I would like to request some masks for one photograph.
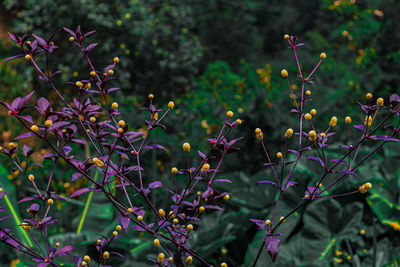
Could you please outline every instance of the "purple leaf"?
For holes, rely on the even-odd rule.
[[[23,155],[27,157],[31,155],[33,153],[32,149],[28,146],[24,144],[23,151]]]
[[[162,146],[157,144],[151,144],[153,145],[148,145],[143,148],[144,149],[159,149],[166,150],[165,147]]]
[[[130,218],[128,217],[121,216],[120,218],[119,216],[119,221],[121,224],[121,225],[125,231],[127,235],[128,232],[128,228],[130,223]]]
[[[38,42],[42,47],[46,46],[46,41],[42,38],[34,34],[31,35],[38,41]]]
[[[0,62],[3,63],[9,60],[25,56],[25,54],[20,54],[18,55],[12,56],[5,59]]]
[[[283,189],[284,191],[291,187],[298,184],[297,183],[297,182],[292,181],[288,181],[286,185],[285,185]]]
[[[275,187],[278,187],[276,183],[271,181],[260,181],[255,184],[269,184]]]
[[[265,247],[270,256],[272,260],[272,262],[275,262],[276,256],[278,255],[279,251],[280,240],[277,237],[273,236],[267,236],[265,239]]]
[[[63,27],[64,31],[66,31],[71,34],[75,39],[76,37],[75,33],[71,30],[65,27]]]
[[[89,45],[85,48],[86,53],[87,52],[89,52],[93,49],[99,44],[97,43],[93,43]]]
[[[208,209],[212,209],[219,210],[223,211],[223,208],[220,207],[215,205],[206,205],[205,208]]]
[[[362,132],[364,132],[364,125],[360,124],[361,125],[354,125],[353,127],[361,131]]]
[[[265,225],[265,221],[261,220],[254,219],[250,219],[248,220],[254,223],[258,226],[259,229],[265,229],[266,223]]]
[[[82,188],[77,190],[71,194],[70,198],[73,198],[81,195],[88,192],[92,191],[92,188]]]
[[[56,250],[55,255],[64,255],[69,253],[70,251],[74,250],[74,247],[72,246],[64,246],[63,248]]]
[[[84,177],[82,176],[84,175],[79,172],[75,172],[72,176],[72,181],[74,181],[81,178],[82,177]]]
[[[149,189],[153,188],[162,187],[162,183],[160,181],[157,181],[150,183],[148,187]]]
[[[26,132],[28,133],[25,133],[13,139],[13,140],[17,140],[27,138],[34,136],[35,136],[37,135],[31,132]]]
[[[231,183],[233,182],[227,179],[217,179],[213,181],[216,182],[224,182]]]
[[[336,173],[348,174],[353,176],[357,178],[356,174],[354,172],[347,170],[341,170],[343,171],[339,171]]]
[[[370,136],[370,139],[375,140],[391,141],[395,141],[396,142],[400,141],[400,140],[391,136],[382,135],[378,135],[376,136]]]
[[[200,157],[203,161],[206,159],[206,155],[200,151],[198,151],[198,153]]]
[[[21,203],[30,201],[35,199],[38,197],[26,197],[18,201],[18,203]]]
[[[88,32],[86,34],[85,33],[83,37],[86,37],[96,32],[96,30],[95,30]]]
[[[314,157],[310,156],[306,158],[309,160],[316,161],[318,161],[320,163],[322,167],[326,167],[325,166],[321,159],[317,157]]]

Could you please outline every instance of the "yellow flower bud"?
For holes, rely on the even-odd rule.
[[[365,118],[364,125],[368,126],[369,128],[372,124],[373,118],[370,116],[366,116]]]
[[[266,220],[265,223],[267,226],[270,225],[271,221],[270,220]]]
[[[71,36],[69,39],[70,42],[73,42],[75,40],[74,37]]]
[[[288,76],[288,71],[285,69],[284,68],[281,72],[281,76],[284,78],[287,78]]]
[[[331,127],[335,127],[337,123],[337,117],[333,116],[335,117],[332,117],[329,124]]]
[[[309,131],[308,138],[310,141],[315,141],[317,139],[317,135],[315,131],[314,130],[310,130],[312,131]]]
[[[188,256],[185,261],[187,265],[188,264],[190,264],[194,261],[193,260],[192,256]]]
[[[125,124],[124,120],[120,120],[119,122],[118,120],[118,124],[120,127],[124,127],[125,125]]]
[[[346,116],[345,119],[345,123],[347,124],[351,124],[352,121],[350,116]]]
[[[30,129],[34,132],[37,133],[39,132],[39,130],[38,126],[34,125],[32,125]]]
[[[52,126],[53,122],[50,120],[46,120],[45,122],[45,126],[50,127]]]
[[[164,253],[159,253],[158,258],[158,263],[163,263],[165,258],[165,257]]]
[[[139,216],[141,215],[137,216],[137,219],[138,221],[142,221],[143,220],[143,216]]]
[[[318,113],[317,112],[316,109],[312,109],[310,112],[311,115],[314,116]]]
[[[159,213],[163,218],[165,215],[165,211],[163,209],[159,209]]]
[[[122,228],[121,225],[117,225],[115,228],[115,230],[119,232],[119,230],[120,232]]]
[[[383,106],[384,102],[384,99],[382,98],[378,98],[377,101],[377,105],[379,106]]]
[[[174,102],[172,101],[171,100],[168,104],[168,108],[173,109],[174,107]]]
[[[228,194],[224,196],[224,200],[226,201],[230,199],[230,196]]]
[[[113,233],[112,233],[115,238],[118,234],[118,232],[117,231],[113,231]]]
[[[325,54],[324,52],[320,54],[320,58],[323,59],[327,58],[326,57],[326,52]]]
[[[359,192],[363,194],[367,193],[372,187],[372,184],[368,182],[369,183],[366,183],[360,186],[359,188]]]
[[[176,224],[178,224],[179,221],[176,217],[174,220],[173,218],[173,223]]]
[[[116,64],[117,63],[119,62],[119,58],[118,57],[114,57],[113,60]]]
[[[229,117],[232,117],[233,116],[233,112],[231,111],[229,111],[225,114]]]
[[[255,131],[255,133],[261,133],[261,129],[260,128],[256,128]]]
[[[190,152],[191,147],[189,143],[185,142],[187,143],[184,143],[182,147],[184,151],[189,152]]]
[[[169,257],[168,260],[169,262],[173,262],[173,257]]]
[[[284,37],[285,40],[289,39],[291,37],[287,34],[285,34]]]
[[[208,171],[210,169],[210,165],[207,163],[205,163],[202,167],[201,171],[204,172],[204,171]]]
[[[28,60],[32,59],[31,58],[31,56],[29,55],[25,55],[25,59]]]
[[[242,122],[242,120],[241,119],[237,119],[236,122],[239,126]]]
[[[192,224],[188,224],[186,228],[187,228],[188,231],[192,231],[193,229],[193,225]]]
[[[157,239],[154,239],[153,244],[154,242],[155,247],[159,247],[160,243],[161,242]]]
[[[53,205],[54,201],[52,199],[48,199],[47,201],[48,205]]]
[[[128,208],[127,211],[128,213],[132,213],[133,211],[133,209],[132,208]]]
[[[90,74],[90,76],[94,77],[96,74],[96,72],[95,71],[91,71]]]
[[[154,97],[154,95],[153,94],[149,94],[148,97],[149,99],[153,99]]]
[[[285,222],[286,222],[285,217],[281,216],[283,217],[280,217],[280,221]]]
[[[34,179],[34,175],[30,174],[28,177],[29,181],[33,181]]]
[[[312,117],[313,116],[309,113],[306,113],[305,115],[305,119],[309,121],[311,121]]]
[[[96,119],[95,117],[90,117],[90,122],[93,123],[97,120]]]
[[[323,132],[319,134],[321,135],[320,136],[323,138],[327,135]]]
[[[57,247],[61,246],[59,245],[61,244],[57,242],[55,245]]]
[[[113,75],[114,73],[114,71],[112,70],[108,70],[107,74],[109,75]]]
[[[199,211],[200,213],[204,212],[205,209],[202,205],[200,208],[199,206]]]
[[[84,262],[89,263],[90,263],[90,257],[88,255],[84,256],[84,260],[83,258]]]
[[[283,156],[284,155],[280,152],[279,152],[276,154],[277,158],[282,158]]]
[[[111,106],[113,110],[114,109],[118,109],[118,103],[114,102],[113,102]]]
[[[228,266],[224,261],[222,264],[221,262],[221,267],[228,267]]]
[[[307,90],[306,93],[307,96],[310,96],[311,95],[311,91],[309,90]]]
[[[288,138],[290,138],[293,134],[293,130],[294,129],[291,128],[287,129],[287,130],[285,134],[285,137]]]
[[[83,84],[82,82],[78,81],[74,84],[78,87],[81,88],[82,88]]]
[[[373,96],[372,95],[371,93],[367,93],[366,96],[367,100],[371,100]]]
[[[179,170],[175,167],[174,166],[171,170],[172,173],[177,173],[178,171]]]
[[[109,259],[110,255],[108,251],[105,251],[103,254],[103,259],[105,259],[105,260]]]
[[[31,226],[27,223],[23,222],[21,226],[22,226],[22,228],[26,231],[30,231]]]

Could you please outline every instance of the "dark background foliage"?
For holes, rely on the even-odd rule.
[[[10,31],[48,36],[62,25],[73,29],[79,25],[86,31],[97,30],[92,40],[100,44],[90,53],[96,66],[107,66],[115,55],[122,59],[115,77],[120,88],[117,98],[126,121],[136,130],[143,126],[143,109],[148,92],[154,93],[159,104],[175,99],[177,111],[167,119],[168,133],[159,132],[152,140],[168,147],[168,153],[151,152],[144,163],[149,176],[159,176],[168,184],[168,171],[185,160],[180,150],[183,140],[190,142],[195,150],[207,148],[206,137],[216,134],[218,123],[224,119],[227,109],[245,121],[236,135],[245,137],[240,143],[241,152],[230,156],[223,166],[224,175],[235,182],[220,188],[233,193],[224,213],[215,212],[206,215],[193,241],[193,248],[215,264],[223,259],[232,266],[249,266],[257,251],[263,235],[247,219],[252,218],[269,218],[275,191],[254,185],[256,181],[271,175],[263,168],[264,158],[253,134],[256,127],[262,128],[269,148],[274,154],[281,149],[284,131],[293,125],[295,118],[290,112],[289,92],[279,74],[282,67],[294,74],[296,66],[283,38],[285,33],[299,36],[304,45],[299,50],[302,67],[309,72],[319,58],[319,52],[326,52],[328,57],[318,72],[311,89],[315,106],[318,111],[317,120],[328,124],[329,118],[335,114],[342,124],[344,116],[351,115],[354,120],[362,121],[356,101],[368,92],[387,98],[392,93],[399,93],[400,69],[400,31],[396,28],[400,23],[400,2],[393,0],[338,1],[324,0],[319,1],[301,0],[292,1],[254,0],[189,0],[73,1],[4,0],[0,5],[0,59],[16,54],[16,49],[10,42],[6,33]],[[390,223],[400,222],[398,166],[399,151],[395,144],[382,151],[362,169],[357,172],[361,181],[349,179],[334,191],[344,192],[355,188],[364,181],[374,180],[374,191],[367,197],[346,198],[318,203],[299,212],[282,227],[283,239],[276,266],[330,266],[338,264],[357,266],[386,266],[397,263],[400,258],[399,234]],[[109,232],[117,223],[114,212],[104,199],[96,197],[92,200],[83,235],[75,232],[85,202],[84,198],[72,203],[70,207],[59,205],[58,217],[61,224],[53,229],[52,240],[72,243],[82,249],[82,255],[91,251],[89,243],[97,238],[96,234]],[[56,100],[56,96],[44,89],[30,68],[16,60],[0,65],[0,99],[9,100],[34,88],[38,93]],[[59,48],[55,55],[54,67],[63,71],[58,83],[65,96],[72,95],[74,89],[64,83],[87,77],[88,67],[70,46],[66,35],[61,33],[54,39]],[[116,245],[127,257],[124,267],[143,262],[141,266],[147,266],[145,258],[154,252],[148,238],[132,233],[123,238]],[[303,193],[300,189],[319,176],[311,162],[301,162],[301,168],[295,176],[302,180],[299,187],[287,195],[280,214],[294,206]],[[21,177],[12,174],[7,162],[3,161],[1,184],[10,184],[16,188],[18,198],[28,194],[26,183]],[[72,172],[59,167],[55,186],[60,194],[68,195],[85,182],[71,183]],[[22,131],[6,115],[6,111],[1,109],[0,142],[5,143]],[[22,256],[1,248],[0,257],[7,264]],[[38,144],[33,144],[36,148],[38,162],[46,151]],[[72,213],[78,218],[70,223],[64,223],[65,213]],[[270,259],[265,251],[258,266],[266,266]],[[336,139],[340,144],[347,136],[337,135]],[[46,161],[43,169],[36,171],[46,173]],[[18,207],[23,212],[25,206]]]

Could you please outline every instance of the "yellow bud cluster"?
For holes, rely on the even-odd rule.
[[[337,123],[337,116],[336,118],[335,116],[331,118],[330,121],[329,125],[332,127],[335,127]]]
[[[163,209],[159,209],[159,213],[163,218],[165,215],[165,211]]]
[[[317,113],[316,109],[311,109],[310,114],[313,116],[315,116]]]
[[[260,128],[256,128],[255,132],[256,134],[256,138],[259,142],[260,141],[263,139],[263,134]]]
[[[311,131],[310,130],[308,134],[308,138],[310,141],[314,141],[318,138],[317,137],[316,131],[312,130]]]
[[[109,259],[110,255],[108,251],[105,251],[103,254],[103,259],[105,259],[105,260]]]
[[[95,157],[94,159],[93,157],[93,162],[99,167],[104,167],[104,162],[101,160]]]
[[[210,165],[207,163],[205,163],[202,167],[201,171],[204,172],[204,171],[208,171],[210,169]]]
[[[160,264],[164,262],[165,257],[164,253],[159,253],[158,258],[158,263],[160,263]]]
[[[190,231],[194,230],[193,229],[193,225],[192,224],[188,224],[187,226],[187,230]]]
[[[286,138],[290,138],[293,134],[293,130],[294,129],[290,128],[286,130],[288,131],[285,132],[285,136]]]
[[[359,192],[363,194],[367,193],[372,187],[372,184],[368,182],[369,183],[362,184],[364,185],[359,186]]]
[[[372,124],[373,118],[370,116],[366,116],[364,121],[364,125],[370,127]]]
[[[111,106],[112,108],[113,109],[118,109],[118,103],[114,102],[114,104],[113,102]]]

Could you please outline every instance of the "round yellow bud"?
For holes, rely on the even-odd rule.
[[[112,70],[108,70],[107,74],[109,75],[113,75],[114,73],[114,71]]]
[[[78,81],[74,84],[78,87],[81,88],[83,85],[83,83],[79,81]]]
[[[190,264],[194,261],[193,260],[192,256],[188,256],[185,261],[187,265],[188,264]]]
[[[367,100],[371,100],[373,96],[372,95],[371,93],[367,93],[366,96]]]
[[[287,34],[285,34],[284,37],[285,40],[289,39],[291,37]]]
[[[55,245],[57,247],[61,246],[59,245],[61,244],[57,242]]]
[[[282,158],[283,156],[284,155],[280,152],[279,152],[276,154],[277,158]]]
[[[118,109],[118,103],[114,102],[113,102],[111,106],[113,110],[114,109]]]
[[[177,173],[178,171],[179,170],[175,167],[174,166],[171,170],[172,173]]]
[[[34,132],[37,133],[39,132],[39,130],[38,126],[34,125],[32,125],[30,129]]]
[[[45,126],[50,127],[52,126],[53,122],[50,120],[46,120],[45,122]]]
[[[364,125],[368,126],[369,128],[372,124],[373,118],[370,116],[366,116],[365,118]]]
[[[83,260],[85,261],[83,262],[90,263],[90,257],[87,255],[86,255]]]
[[[121,225],[117,225],[115,228],[115,230],[119,232],[119,230],[120,232],[122,228]]]
[[[199,206],[199,211],[200,213],[204,212],[205,209],[202,205],[200,208]]]
[[[228,194],[224,196],[224,200],[226,201],[230,199],[230,196]]]
[[[224,261],[222,264],[221,262],[221,267],[228,267],[228,266]]]
[[[115,238],[118,234],[118,232],[117,231],[113,231],[113,233],[112,233]]]
[[[281,76],[284,78],[287,78],[288,76],[288,71],[285,69],[284,68],[281,72]]]
[[[189,143],[185,142],[187,143],[184,143],[182,147],[184,151],[189,152],[190,152],[191,147]]]
[[[312,131],[309,131],[308,137],[310,141],[315,141],[317,139],[317,135],[315,131],[314,130],[310,130]]]
[[[202,172],[207,171],[210,169],[210,165],[207,163],[203,165],[201,171],[204,171]]]
[[[52,199],[48,199],[47,201],[48,205],[53,205],[54,201]]]
[[[125,121],[124,120],[120,120],[119,122],[118,120],[118,124],[120,127],[124,127],[125,125]]]
[[[99,239],[97,239],[96,243],[99,244],[101,244],[101,240]]]
[[[291,128],[287,129],[287,130],[285,134],[285,137],[288,138],[290,138],[293,134],[293,130],[294,129]]]
[[[163,263],[165,258],[165,257],[164,253],[159,253],[158,258],[158,263]]]
[[[311,95],[311,91],[309,90],[307,90],[306,93],[307,96],[310,96]]]
[[[173,109],[174,107],[174,102],[172,101],[171,100],[168,104],[168,108]]]
[[[179,221],[176,217],[174,220],[173,218],[173,223],[176,224],[178,224]]]
[[[128,208],[127,211],[128,213],[132,213],[133,211],[133,209],[132,208]]]
[[[118,57],[114,57],[113,60],[116,64],[117,63],[119,62],[119,58]]]
[[[169,262],[173,262],[173,257],[169,257],[168,260]]]
[[[69,39],[70,42],[73,42],[75,40],[74,37],[71,36]]]
[[[326,53],[321,53],[320,56],[321,59],[325,59],[326,57]]]
[[[345,119],[345,123],[347,124],[351,124],[352,120],[350,116],[346,116]]]
[[[333,116],[330,121],[329,125],[333,127],[335,127],[337,123],[337,117]]]
[[[90,74],[90,76],[94,77],[96,74],[96,72],[95,71],[91,71]]]
[[[143,220],[143,216],[139,216],[141,215],[137,216],[137,219],[138,221],[142,221]]]
[[[384,99],[382,98],[378,98],[377,101],[377,105],[379,106],[383,106],[384,102]]]
[[[372,187],[372,185],[369,181],[368,183],[365,183],[364,186],[369,189],[373,188]]]
[[[31,58],[31,56],[29,55],[25,55],[25,59],[28,60],[32,59]]]
[[[149,94],[148,97],[149,99],[153,99],[154,97],[154,95],[153,94]]]
[[[305,119],[309,121],[311,121],[312,117],[313,116],[309,113],[306,113],[305,115]]]
[[[95,117],[90,117],[90,122],[93,123],[97,120],[96,119]]]
[[[323,138],[327,135],[323,132],[319,134],[321,135],[320,136]]]
[[[237,119],[236,122],[239,126],[242,122],[242,120],[241,119]]]
[[[108,251],[105,251],[103,254],[103,259],[105,259],[105,260],[109,259],[110,255]]]
[[[163,218],[165,215],[165,211],[163,209],[159,209],[159,213]]]
[[[186,228],[187,228],[188,231],[192,231],[193,229],[193,225],[192,224],[188,224]]]
[[[159,247],[160,243],[161,242],[157,239],[153,239],[155,240],[153,242],[155,247]]]
[[[233,116],[233,112],[231,111],[229,111],[225,114],[229,117],[232,117]]]
[[[310,112],[311,115],[314,116],[318,113],[317,112],[316,109],[312,109]]]
[[[34,175],[30,174],[28,177],[29,181],[33,181],[34,179]]]
[[[270,220],[266,220],[265,223],[267,226],[270,225],[271,221]]]
[[[261,133],[261,129],[260,128],[256,128],[255,131],[255,133]]]
[[[365,229],[361,229],[360,232],[361,235],[364,235],[365,233]]]
[[[280,217],[280,221],[285,222],[286,222],[285,217],[281,216],[283,217]]]

